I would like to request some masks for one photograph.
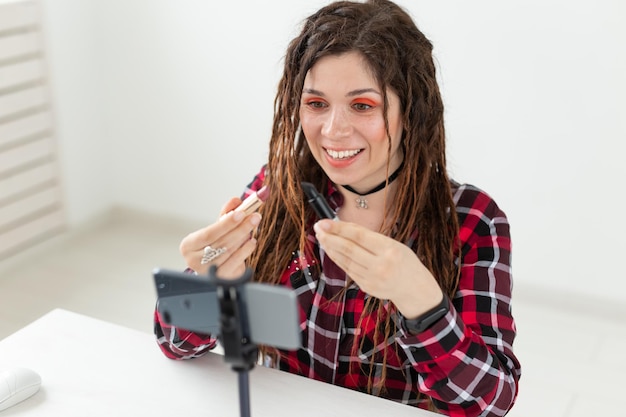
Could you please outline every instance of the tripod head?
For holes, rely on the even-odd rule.
[[[224,348],[225,360],[237,371],[249,370],[253,368],[258,356],[258,347],[251,340],[250,325],[248,319],[248,314],[245,301],[242,296],[242,287],[251,280],[253,273],[251,269],[247,268],[241,277],[234,279],[223,279],[218,277],[216,273],[217,267],[213,264],[208,271],[209,281],[215,284],[220,308],[220,340]]]

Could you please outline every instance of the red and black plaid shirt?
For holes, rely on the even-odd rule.
[[[516,332],[511,310],[511,245],[508,222],[505,215],[488,195],[473,186],[453,184],[455,202],[460,224],[461,256],[461,275],[458,290],[450,303],[449,313],[420,335],[411,335],[403,329],[398,318],[392,313],[395,331],[389,339],[374,346],[375,313],[365,318],[357,328],[367,297],[354,283],[346,289],[346,274],[329,259],[318,246],[312,229],[308,237],[318,259],[303,259],[295,253],[282,277],[281,284],[294,289],[298,296],[300,311],[303,347],[297,351],[283,352],[277,367],[283,370],[356,390],[367,391],[369,373],[373,370],[374,382],[381,375],[383,354],[387,354],[385,389],[374,394],[410,405],[426,408],[428,395],[441,413],[451,416],[502,416],[509,410],[516,397],[521,368],[512,348]],[[200,356],[217,345],[216,338],[168,326],[155,311],[155,332],[160,347],[168,358],[185,359]],[[264,177],[263,169],[248,187],[246,195],[261,188]],[[326,198],[335,210],[342,198],[332,186]],[[357,358],[352,357],[354,334],[364,334],[364,342],[360,347]],[[311,265],[321,264],[321,274]],[[355,360],[362,366],[354,367]]]

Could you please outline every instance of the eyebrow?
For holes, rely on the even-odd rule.
[[[346,94],[346,96],[351,97],[357,96],[366,93],[374,93],[380,95],[382,94],[375,89],[373,88],[362,88],[364,89],[359,89],[351,91]],[[324,93],[318,90],[305,88],[303,91],[305,93],[311,94],[323,97],[325,96]]]

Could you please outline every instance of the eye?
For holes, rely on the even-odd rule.
[[[303,106],[313,110],[317,110],[326,108],[328,105],[324,99],[318,96],[309,95],[308,97],[302,97],[302,104]]]
[[[376,103],[370,100],[366,99],[358,99],[360,100],[355,100],[352,105],[353,108],[358,111],[366,111],[376,107]]]
[[[353,106],[356,110],[363,111],[370,109],[372,106],[368,104],[364,103],[354,103]]]
[[[328,107],[327,103],[322,100],[318,99],[309,99],[304,102],[304,105],[310,108],[315,109],[322,109]]]

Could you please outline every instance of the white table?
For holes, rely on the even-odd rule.
[[[237,375],[220,355],[212,353],[194,360],[176,361],[165,358],[158,347],[153,335],[63,310],[56,309],[8,337],[0,341],[0,369],[20,366],[33,369],[42,376],[42,387],[36,395],[21,403],[0,413],[0,417],[57,416],[117,416],[239,417],[239,407]],[[251,417],[320,417],[345,416],[376,417],[391,415],[398,417],[435,416],[435,414],[372,396],[280,371],[257,366],[250,373]]]

